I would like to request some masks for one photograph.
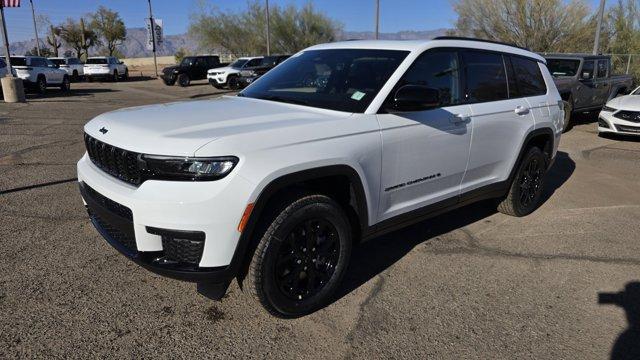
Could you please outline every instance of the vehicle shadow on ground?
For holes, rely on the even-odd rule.
[[[628,323],[628,327],[623,332],[619,334],[615,342],[611,351],[611,360],[630,359],[640,359],[640,282],[635,281],[627,283],[623,291],[615,293],[598,293],[598,303],[601,305],[615,305],[624,309]]]
[[[400,260],[414,248],[419,245],[439,236],[479,221],[496,213],[497,200],[488,200],[466,206],[450,212],[416,224],[401,230],[372,239],[354,247],[349,266],[341,285],[334,299],[336,301],[350,293]],[[541,199],[542,203],[546,202],[571,176],[575,170],[575,162],[564,152],[558,151],[555,161],[546,176],[545,187]]]
[[[54,98],[58,99],[65,98],[82,96],[86,96],[103,93],[116,92],[121,91],[119,90],[109,89],[105,88],[81,89],[76,89],[72,88],[69,92],[64,92],[58,89],[48,89],[44,95],[30,92],[25,93],[27,101],[28,100],[47,99]]]

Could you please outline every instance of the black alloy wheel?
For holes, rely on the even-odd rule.
[[[544,173],[544,163],[535,157],[530,159],[523,169],[519,177],[518,183],[519,189],[519,197],[520,205],[524,208],[529,208],[541,192],[542,186],[542,180]]]

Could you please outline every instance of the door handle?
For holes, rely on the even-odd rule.
[[[466,123],[470,121],[470,115],[462,114],[455,114],[455,115],[450,118],[452,119],[450,119],[453,124],[457,124]]]
[[[525,115],[529,113],[530,109],[526,107],[521,106],[517,106],[514,111],[518,115]]]

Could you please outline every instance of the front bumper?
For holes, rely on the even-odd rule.
[[[230,175],[218,181],[204,182],[147,181],[136,187],[117,179],[97,168],[85,154],[78,164],[78,179],[85,204],[95,227],[110,244],[133,261],[158,274],[182,280],[197,282],[224,282],[235,276],[232,262],[240,236],[237,227],[247,203],[241,199],[248,199],[252,185],[242,177]],[[167,238],[188,239],[194,234],[202,234],[203,245],[199,251],[197,264],[168,261],[165,249]]]
[[[215,75],[209,74],[208,73],[207,78],[210,84],[214,82],[219,85],[225,85],[227,81],[227,76],[226,76],[223,74],[217,74]]]
[[[613,116],[616,112],[601,111],[598,117],[598,132],[603,133],[621,134],[628,135],[640,135],[640,122],[635,122],[623,120]]]

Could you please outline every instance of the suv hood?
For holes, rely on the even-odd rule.
[[[209,68],[208,73],[217,72],[223,72],[236,71],[240,71],[237,69],[233,68],[230,66],[224,66],[226,67],[221,67],[210,69]]]
[[[194,156],[196,151],[208,143],[224,137],[275,130],[280,131],[290,128],[325,122],[339,118],[347,117],[352,114],[340,112],[248,98],[226,96],[215,99],[162,104],[122,109],[100,115],[86,124],[84,128],[86,133],[99,140],[120,148],[140,153],[160,155],[187,156]]]
[[[640,111],[640,95],[624,95],[626,96],[621,96],[610,100],[607,104],[607,106],[617,109],[621,110]]]

